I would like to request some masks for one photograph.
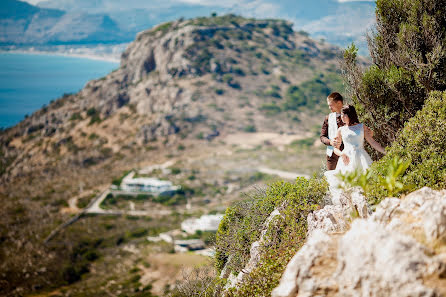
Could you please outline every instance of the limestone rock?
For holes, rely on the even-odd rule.
[[[344,211],[342,207],[338,205],[327,205],[322,209],[309,214],[307,218],[308,226],[308,233],[310,234],[317,230],[322,230],[328,233],[340,232],[346,230],[347,226],[344,216]]]
[[[342,232],[348,229],[349,224],[347,223],[351,220],[352,216],[358,216],[361,218],[368,218],[370,210],[367,203],[366,199],[359,190],[356,188],[346,192],[339,192],[337,199],[333,199],[333,205],[326,205],[324,208],[309,214],[307,218],[308,228],[308,233],[311,234],[315,229],[320,229],[328,233]]]
[[[383,200],[372,217],[353,220],[350,230],[343,234],[327,234],[334,231],[328,227],[336,225],[324,223],[333,207],[327,207],[312,216],[319,219],[318,224],[314,224],[308,238],[307,242],[292,259],[285,270],[278,287],[273,290],[272,297],[307,296],[408,296],[446,296],[446,244],[445,240],[446,216],[446,190],[435,191],[426,187],[408,195],[402,199],[390,198]]]

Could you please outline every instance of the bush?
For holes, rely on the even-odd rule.
[[[366,194],[373,203],[378,203],[389,194],[389,190],[382,186],[381,180],[387,176],[387,170],[395,158],[409,162],[409,167],[402,176],[401,181],[403,187],[406,191],[418,189],[427,186],[437,189],[441,189],[446,187],[446,140],[445,132],[446,122],[446,92],[432,92],[426,102],[424,108],[406,123],[400,134],[392,145],[387,151],[387,155],[379,161],[373,164],[371,168],[372,177],[369,183],[369,188]]]
[[[142,227],[138,228],[137,228],[131,231],[126,235],[131,238],[139,238],[147,235],[148,233],[147,229]]]
[[[118,178],[116,178],[112,180],[112,184],[119,187],[124,177],[129,174],[131,170],[126,170],[128,171],[124,171],[122,175]]]
[[[253,133],[257,131],[256,127],[253,125],[247,125],[249,126],[245,126],[244,129],[245,132]]]
[[[220,88],[216,89],[215,88],[215,93],[218,95],[222,95],[226,92],[225,91],[224,89],[218,89]]]
[[[429,0],[424,1],[416,0],[377,0],[376,6],[377,23],[375,33],[368,37],[370,53],[373,60],[373,66],[363,72],[356,63],[356,56],[357,50],[354,45],[345,51],[343,67],[349,84],[351,96],[362,120],[375,131],[375,137],[381,144],[389,144],[396,139],[399,132],[404,126],[405,122],[414,116],[422,107],[430,92],[434,90],[446,90],[446,53],[444,49],[446,45],[446,18],[446,6],[443,1]]]
[[[238,203],[227,209],[216,235],[216,246],[215,265],[219,272],[225,267],[236,275],[246,264],[250,256],[250,250],[251,244],[259,239],[263,224],[274,209],[282,206],[282,216],[278,216],[274,223],[270,224],[262,250],[261,263],[254,270],[240,288],[231,292],[232,296],[268,296],[273,288],[277,285],[287,263],[305,241],[307,229],[306,220],[308,213],[318,208],[327,190],[327,185],[325,181],[313,177],[312,179],[298,178],[295,183],[278,182],[270,186],[264,193],[260,192],[244,201]]]
[[[265,115],[271,116],[275,115],[281,112],[281,107],[273,103],[270,104],[262,104],[262,107],[261,105],[260,110],[265,112],[267,114]]]
[[[306,81],[299,85],[292,85],[288,87],[285,96],[285,101],[283,107],[286,110],[298,110],[304,108],[318,109],[325,108],[325,101],[327,97],[334,89],[339,91],[342,86],[340,76],[334,73],[325,73],[314,76],[312,79]]]

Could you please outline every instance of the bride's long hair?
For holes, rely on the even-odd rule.
[[[349,120],[349,125],[352,125],[360,123],[355,109],[353,105],[344,105],[341,110],[341,113],[345,114],[348,116]]]

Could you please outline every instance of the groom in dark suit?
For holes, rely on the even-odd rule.
[[[326,116],[322,126],[320,137],[321,142],[327,146],[327,152],[326,150],[327,160],[327,170],[335,170],[339,157],[333,152],[333,148],[338,145],[337,141],[335,137],[338,128],[344,125],[341,119],[341,110],[343,106],[343,99],[342,95],[337,92],[332,92],[327,98],[327,103],[331,111],[331,113],[327,116]],[[344,149],[342,143],[340,150]]]

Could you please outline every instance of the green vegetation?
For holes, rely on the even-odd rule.
[[[373,164],[368,173],[362,175],[354,174],[347,178],[351,184],[361,186],[372,203],[377,204],[385,197],[397,195],[427,186],[437,189],[442,189],[446,187],[446,139],[445,135],[446,119],[446,92],[433,92],[426,101],[424,108],[406,123],[400,134],[387,151],[387,155]]]
[[[81,120],[83,119],[79,112],[76,112],[72,114],[70,118],[70,121],[74,121]]]
[[[371,55],[375,64],[362,74],[356,62],[357,48],[353,45],[344,52],[344,68],[350,87],[352,97],[361,119],[375,131],[374,137],[382,144],[388,145],[387,155],[373,165],[367,174],[348,177],[352,182],[362,186],[368,198],[375,204],[387,196],[397,195],[426,186],[439,189],[446,187],[446,158],[444,153],[446,148],[445,132],[446,120],[446,94],[438,91],[444,91],[446,87],[446,75],[443,70],[446,66],[446,52],[438,49],[446,47],[446,31],[442,29],[446,26],[446,20],[443,16],[446,12],[446,7],[434,0],[422,1],[416,0],[404,1],[392,0],[388,1],[378,0],[376,12],[378,16],[377,31],[370,40]]]
[[[328,77],[321,74],[314,77],[310,80],[304,82],[298,86],[296,85],[292,85],[286,90],[285,100],[283,108],[286,110],[298,110],[304,107],[314,110],[314,109],[318,109],[325,108],[321,103],[325,101],[327,96],[331,93],[333,89],[329,85],[328,80],[332,83],[338,83],[330,81],[333,79],[340,81],[340,77]]]
[[[216,267],[219,273],[226,266],[232,273],[237,274],[246,264],[250,256],[250,250],[251,244],[259,239],[266,220],[275,208],[280,208],[281,215],[274,218],[268,226],[266,236],[261,247],[262,251],[261,262],[258,266],[250,275],[245,283],[238,289],[230,292],[231,296],[265,296],[270,295],[271,291],[278,283],[281,275],[287,263],[304,242],[306,237],[306,218],[309,212],[318,208],[327,190],[327,185],[325,181],[315,178],[308,180],[299,177],[295,183],[278,182],[270,186],[265,193],[259,193],[245,201],[239,202],[226,210],[225,216],[219,227],[216,237]]]
[[[224,89],[217,88],[216,90],[215,88],[215,93],[218,95],[222,95],[226,92],[225,91]]]
[[[446,90],[446,53],[444,49],[446,45],[446,20],[444,16],[446,12],[446,7],[443,2],[434,0],[421,1],[417,0],[402,1],[398,0],[378,0],[376,4],[377,24],[376,34],[372,35],[369,46],[374,65],[363,73],[356,63],[357,48],[353,45],[344,52],[346,78],[351,88],[351,95],[362,120],[375,131],[375,138],[383,144],[387,145],[394,141],[406,122],[416,114],[423,106],[431,90]]]
[[[89,118],[90,116],[90,120],[89,125],[95,124],[96,123],[100,123],[102,121],[100,115],[100,113],[93,107],[89,109],[88,109],[86,113]]]
[[[244,127],[243,130],[245,132],[253,133],[257,131],[256,127],[253,125],[248,125]]]
[[[97,240],[84,240],[77,243],[72,250],[69,257],[70,261],[63,270],[62,275],[67,284],[73,283],[81,279],[82,275],[89,272],[90,261],[92,262],[99,258],[100,255],[98,254],[97,249],[102,243],[102,238]]]
[[[262,107],[261,105],[260,110],[265,112],[267,114],[265,115],[271,116],[275,115],[281,112],[281,107],[274,103],[269,103],[271,104],[262,104]]]
[[[165,34],[172,28],[173,22],[165,22],[167,23],[163,23],[157,26],[153,29],[147,32],[149,33],[146,33],[153,36],[157,34],[161,34],[158,32],[162,32],[161,35],[162,36]]]

